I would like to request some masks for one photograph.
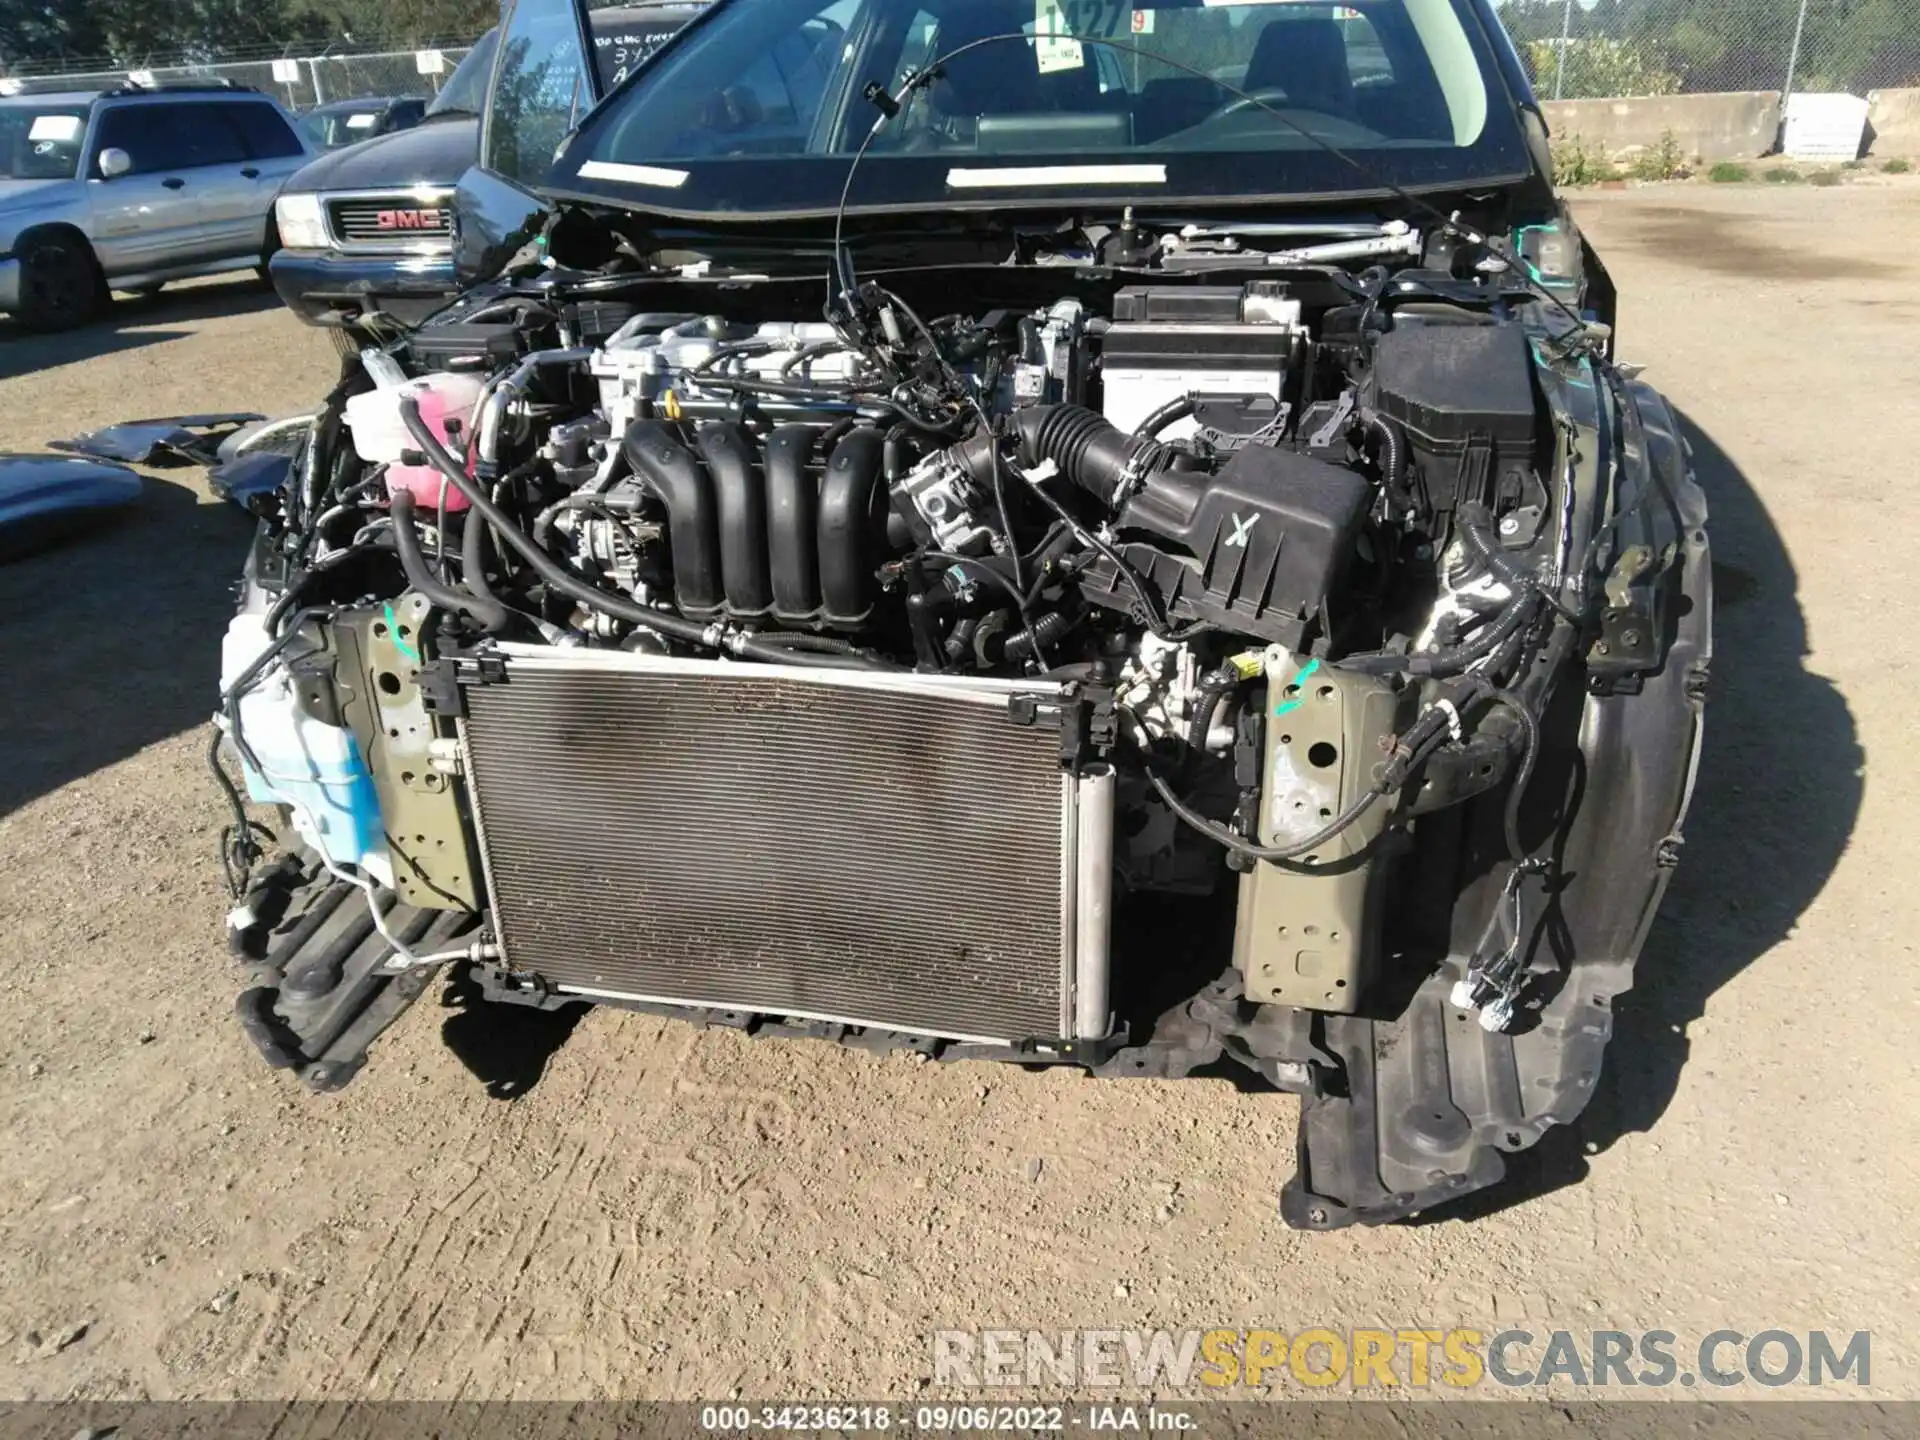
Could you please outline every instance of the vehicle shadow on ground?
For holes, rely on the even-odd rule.
[[[541,1079],[548,1061],[567,1043],[574,1029],[591,1007],[583,1001],[552,1010],[486,1001],[478,984],[463,967],[450,976],[441,996],[441,1008],[448,1013],[442,1024],[442,1040],[473,1077],[481,1081],[490,1098],[508,1100],[519,1098]]]
[[[274,308],[280,303],[275,293],[253,276],[166,290],[153,298],[118,298],[108,312],[90,324],[71,331],[51,334],[32,333],[9,319],[0,319],[0,381],[189,337],[190,328],[169,328]]]
[[[185,483],[148,475],[142,497],[106,523],[38,553],[0,565],[0,773],[0,815],[209,719],[216,695],[221,639],[252,530],[252,520],[233,507],[208,503]]]
[[[1715,588],[1714,650],[1701,765],[1679,868],[1636,968],[1634,987],[1616,999],[1614,1031],[1595,1098],[1576,1125],[1550,1131],[1536,1148],[1510,1157],[1507,1182],[1421,1216],[1423,1222],[1477,1218],[1585,1180],[1588,1156],[1603,1152],[1624,1135],[1651,1130],[1668,1108],[1691,1054],[1687,1028],[1701,1017],[1711,996],[1784,939],[1825,885],[1846,847],[1863,797],[1864,757],[1846,700],[1829,680],[1804,669],[1808,637],[1793,563],[1762,501],[1728,456],[1696,422],[1680,416],[1707,499]]]

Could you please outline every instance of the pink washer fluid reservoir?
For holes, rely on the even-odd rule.
[[[431,514],[443,507],[450,514],[468,509],[467,497],[430,464],[407,464],[402,457],[418,450],[398,411],[402,397],[414,398],[426,427],[455,455],[464,458],[474,411],[484,389],[484,379],[468,374],[442,372],[415,379],[400,387],[383,387],[347,400],[345,418],[352,432],[355,450],[365,462],[385,464],[388,495],[410,492],[419,510]]]

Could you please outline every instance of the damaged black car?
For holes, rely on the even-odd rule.
[[[485,279],[410,335],[349,360],[264,516],[226,646],[214,757],[235,816],[222,842],[249,979],[238,1013],[264,1057],[322,1091],[353,1078],[376,1036],[447,970],[499,1007],[620,1006],[768,1035],[1158,1078],[1235,1065],[1303,1098],[1295,1174],[1280,1193],[1285,1221],[1310,1230],[1395,1220],[1500,1181],[1507,1156],[1577,1116],[1594,1091],[1613,1014],[1681,847],[1711,650],[1705,503],[1669,405],[1613,361],[1613,287],[1550,185],[1544,122],[1487,0],[1139,0],[722,0],[600,99],[583,15],[563,0],[519,0],[506,16],[481,153],[458,198],[461,264]]]

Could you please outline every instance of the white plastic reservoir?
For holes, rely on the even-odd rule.
[[[326,724],[302,713],[295,701],[292,677],[277,657],[239,701],[239,732],[259,762],[257,770],[238,748],[248,793],[257,803],[288,805],[298,834],[316,851],[338,865],[358,867],[390,887],[391,865],[372,778],[350,729]],[[236,615],[223,640],[221,688],[223,695],[270,644],[261,614]]]

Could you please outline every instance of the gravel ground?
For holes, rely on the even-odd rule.
[[[1920,1271],[1910,1214],[1920,1116],[1914,1049],[1915,680],[1907,583],[1920,502],[1906,475],[1920,449],[1919,183],[1874,179],[1823,191],[1670,185],[1592,196],[1581,209],[1623,292],[1622,346],[1685,410],[1712,505],[1721,617],[1707,756],[1683,867],[1619,1020],[1603,1091],[1577,1131],[1556,1133],[1507,1192],[1428,1223],[1309,1237],[1282,1228],[1273,1201],[1291,1162],[1295,1103],[1214,1080],[1118,1083],[747,1040],[611,1011],[513,1033],[453,998],[416,1006],[342,1096],[313,1099],[266,1071],[234,1025],[213,837],[222,816],[199,762],[221,628],[246,529],[181,470],[158,472],[140,509],[112,532],[0,571],[0,938],[9,1011],[0,1034],[0,1394],[22,1397],[644,1397],[913,1396],[927,1383],[931,1330],[988,1326],[1415,1326],[1873,1330],[1875,1391],[1920,1395],[1910,1317]],[[20,450],[115,419],[232,407],[284,413],[313,403],[333,370],[329,349],[250,283],[188,286],[73,337],[39,341],[0,327],[0,449]]]

